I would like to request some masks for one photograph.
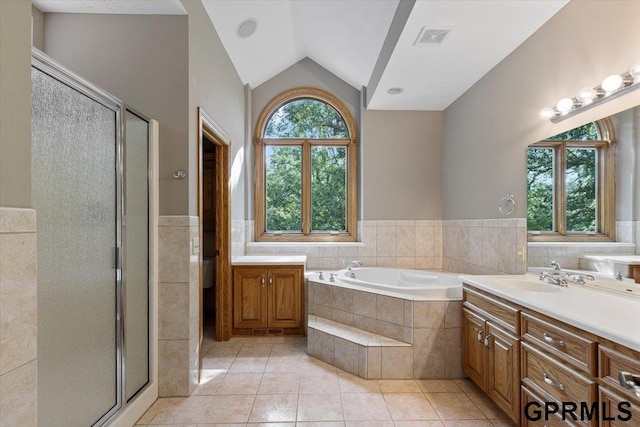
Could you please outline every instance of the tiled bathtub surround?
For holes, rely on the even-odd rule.
[[[198,377],[199,331],[198,319],[199,311],[199,279],[198,256],[194,254],[191,246],[194,237],[198,237],[198,217],[190,216],[159,216],[159,395],[164,397],[173,396],[189,396],[197,384]]]
[[[358,233],[360,242],[343,244],[325,243],[311,244],[247,243],[246,251],[247,255],[258,254],[286,254],[307,256],[307,268],[311,270],[334,269],[344,268],[349,261],[356,260],[363,262],[365,266],[372,266],[429,269],[442,269],[442,220],[418,220],[412,221],[396,220],[365,220],[358,223]],[[248,221],[246,240],[250,240],[253,235],[252,221]]]
[[[389,379],[416,378],[443,379],[442,378],[464,378],[460,363],[461,333],[461,301],[413,301],[335,286],[322,282],[309,280],[308,286],[309,314],[321,319],[327,319],[349,327],[354,327],[364,332],[381,335],[411,345],[403,347],[389,343],[369,348],[366,355],[362,354],[363,349],[352,343],[323,332],[313,331],[310,326],[309,339],[310,353],[321,359],[365,378],[385,378]],[[357,360],[356,371],[349,360]]]
[[[556,261],[564,268],[576,269],[579,268],[592,268],[583,260],[581,265],[580,257],[583,255],[601,255],[608,254],[612,255],[621,254],[640,254],[640,245],[636,245],[640,240],[640,221],[616,221],[616,242],[596,242],[592,243],[570,242],[530,242],[528,245],[528,265],[531,267],[548,267],[552,261]]]
[[[0,208],[0,399],[0,426],[37,426],[37,287],[36,252],[36,212],[32,209]]]
[[[640,221],[616,221],[616,241],[619,242],[632,243],[636,244],[635,253],[640,255]],[[629,252],[633,254],[633,251]]]
[[[470,274],[523,274],[527,268],[527,231],[525,218],[510,218],[508,219],[457,220],[446,220],[443,224],[443,266],[445,271]]]
[[[549,267],[552,260],[558,262],[562,268],[575,269],[580,268],[580,259],[581,255],[592,254],[627,254],[634,253],[635,249],[635,244],[631,243],[620,243],[616,242],[606,243],[590,243],[586,244],[577,242],[557,242],[549,243],[529,242],[528,263],[529,267]]]

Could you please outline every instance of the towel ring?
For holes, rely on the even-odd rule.
[[[516,204],[514,196],[512,193],[508,193],[506,196],[501,199],[498,207],[501,214],[506,215],[506,216],[510,215],[514,212]]]

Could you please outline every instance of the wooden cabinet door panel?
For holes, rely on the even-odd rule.
[[[239,268],[234,270],[233,287],[233,296],[234,328],[265,328],[267,325],[267,302],[266,271],[263,269]]]
[[[487,375],[486,392],[513,420],[518,421],[520,417],[520,347],[518,338],[510,334],[488,321],[486,325],[487,340],[489,345],[487,347]]]
[[[462,353],[463,355],[463,368],[466,374],[479,386],[484,390],[486,374],[485,365],[484,326],[484,319],[478,316],[474,313],[466,309],[463,309],[463,323],[462,327],[463,343]]]
[[[274,269],[268,271],[268,326],[275,328],[294,328],[301,326],[301,282],[300,269]]]

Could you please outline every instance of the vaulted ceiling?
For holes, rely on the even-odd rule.
[[[373,109],[412,110],[443,110],[453,102],[515,49],[566,4],[567,0],[416,0],[298,0],[201,0],[243,83],[256,87],[305,57],[310,58],[357,89],[367,86],[367,107]],[[179,0],[32,0],[35,6],[46,12],[173,14],[186,14]],[[257,23],[254,34],[244,38],[238,35],[239,26],[249,18]]]

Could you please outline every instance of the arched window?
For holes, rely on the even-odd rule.
[[[570,241],[615,240],[615,168],[613,142],[613,132],[609,120],[606,119],[589,123],[554,136],[530,146],[527,151],[527,224],[530,241]]]
[[[356,185],[357,173],[357,133],[354,120],[343,103],[332,95],[319,89],[300,88],[285,92],[272,100],[263,110],[257,122],[255,133],[255,232],[257,241],[356,241],[357,207]]]

